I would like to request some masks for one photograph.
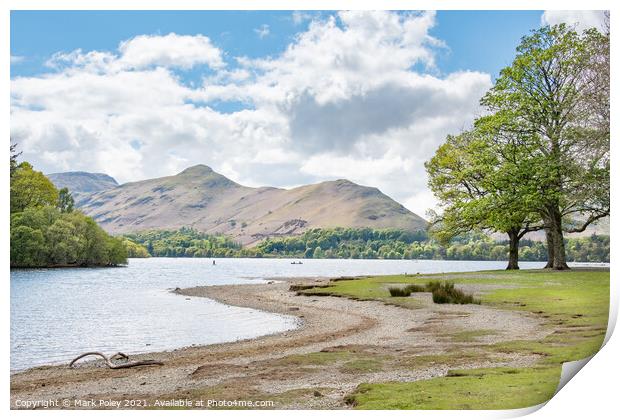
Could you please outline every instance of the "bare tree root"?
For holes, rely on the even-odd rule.
[[[87,356],[98,356],[104,359],[107,365],[111,369],[116,369],[129,368],[139,366],[153,365],[157,365],[161,366],[165,364],[163,362],[151,359],[144,360],[131,362],[125,362],[117,364],[113,363],[112,364],[112,360],[129,360],[129,357],[125,354],[121,352],[116,353],[109,357],[100,352],[87,352],[80,355],[72,360],[68,366],[72,368],[77,361]]]

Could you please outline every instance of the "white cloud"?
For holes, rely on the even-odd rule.
[[[295,25],[300,25],[306,21],[311,20],[313,15],[309,12],[299,11],[293,11],[292,15],[291,16],[292,20]]]
[[[404,201],[403,205],[412,211],[420,216],[429,219],[428,209],[436,209],[438,205],[438,201],[430,190],[421,190],[412,196]]]
[[[603,31],[604,27],[604,22],[605,20],[604,11],[598,10],[546,10],[541,17],[541,21],[542,25],[553,25],[563,23],[570,25],[575,25],[576,28],[581,31],[593,27]]]
[[[13,55],[11,53],[10,58],[10,64],[12,65],[20,63],[24,61],[25,58],[26,57]]]
[[[120,60],[122,64],[135,68],[143,68],[153,65],[172,67],[190,68],[198,64],[206,64],[213,68],[219,68],[224,67],[221,51],[213,45],[208,37],[201,35],[188,36],[171,33],[165,36],[154,36],[142,35],[121,43],[119,49],[122,55]]]
[[[434,13],[344,12],[326,19],[314,19],[279,56],[256,59],[238,57],[235,66],[224,66],[223,53],[204,36],[138,36],[121,44],[117,52],[98,51],[59,53],[49,61],[55,70],[47,74],[11,80],[11,133],[24,151],[24,157],[46,172],[81,170],[108,173],[122,182],[167,175],[197,163],[204,163],[244,184],[287,186],[344,177],[365,185],[372,185],[424,216],[424,206],[433,204],[426,186],[424,163],[449,134],[466,127],[480,111],[478,101],[491,84],[490,75],[474,72],[453,73],[442,78],[412,70],[412,67],[433,69],[435,49],[442,43],[428,35],[435,21]],[[181,83],[175,69],[205,64],[212,68],[201,87],[191,88]],[[211,101],[248,103],[249,109],[225,114],[209,107]]]
[[[259,28],[255,28],[254,31],[258,36],[261,40],[270,34],[270,29],[269,25],[266,24],[262,24]]]
[[[46,63],[49,67],[58,69],[67,67],[84,69],[90,71],[110,72],[134,69],[139,70],[151,67],[162,67],[188,69],[198,65],[207,65],[214,69],[222,69],[225,65],[221,51],[213,45],[208,37],[201,35],[178,35],[173,32],[164,36],[154,35],[140,35],[120,43],[118,53],[94,51],[85,53],[80,49],[69,52],[60,52],[55,54]]]

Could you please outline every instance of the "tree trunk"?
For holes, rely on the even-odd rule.
[[[553,236],[550,229],[549,228],[545,228],[547,247],[548,258],[546,266],[543,268],[553,268],[553,266],[555,259],[555,251],[553,239]]]
[[[558,270],[565,270],[569,268],[566,262],[566,258],[564,240],[562,231],[560,226],[560,228],[554,231],[554,253],[555,255],[554,260],[553,269]]]
[[[509,270],[519,270],[518,261],[519,243],[520,239],[518,235],[518,230],[512,230],[507,232],[509,237],[509,261],[508,265],[506,269]]]
[[[553,247],[553,251],[554,259],[552,268],[555,270],[565,270],[569,268],[566,262],[566,258],[564,241],[562,229],[562,218],[561,214],[557,208],[554,208],[552,212],[550,212],[552,215],[549,228],[551,232]]]

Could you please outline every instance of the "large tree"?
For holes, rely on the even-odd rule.
[[[21,162],[15,169],[11,177],[10,184],[10,212],[12,213],[24,211],[26,208],[50,206],[57,206],[58,202],[58,191],[52,182],[40,172],[35,170],[28,162]]]
[[[582,231],[590,224],[609,214],[609,79],[603,73],[609,67],[604,58],[608,51],[608,37],[593,29],[580,34],[562,23],[561,25],[542,28],[523,38],[512,65],[502,70],[494,86],[481,101],[490,111],[507,116],[516,123],[509,126],[517,136],[527,141],[527,147],[537,159],[542,159],[545,163],[535,166],[536,172],[531,174],[539,184],[537,199],[538,212],[544,221],[547,233],[549,253],[549,266],[558,269],[567,269],[563,231]]]
[[[517,143],[512,135],[506,135],[502,129],[506,122],[498,115],[492,115],[478,120],[471,131],[466,131],[456,136],[449,136],[426,166],[429,177],[429,186],[439,200],[443,212],[433,217],[431,233],[443,243],[457,236],[473,230],[488,230],[506,233],[509,238],[509,261],[507,269],[518,269],[518,257],[519,241],[526,233],[540,229],[539,216],[528,200],[523,199],[531,185],[529,178],[531,162],[527,157],[527,151]]]
[[[10,206],[11,204],[10,259],[11,267],[83,266],[103,266],[125,264],[127,259],[127,252],[122,240],[110,236],[98,226],[94,220],[73,209],[73,199],[66,188],[59,192],[50,180],[26,162],[16,163],[17,154],[11,146]]]

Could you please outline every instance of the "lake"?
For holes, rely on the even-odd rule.
[[[304,264],[291,264],[292,259],[215,259],[215,266],[212,259],[151,258],[147,259],[130,259],[128,267],[11,270],[11,370],[16,371],[43,364],[66,363],[82,352],[97,350],[108,354],[119,351],[134,353],[168,350],[189,346],[235,341],[293,329],[299,325],[297,318],[224,305],[206,298],[188,298],[169,292],[176,287],[249,283],[260,283],[275,277],[359,275],[372,274],[429,273],[505,269],[506,262],[404,260],[304,260]],[[522,262],[521,268],[540,268],[545,264]]]

